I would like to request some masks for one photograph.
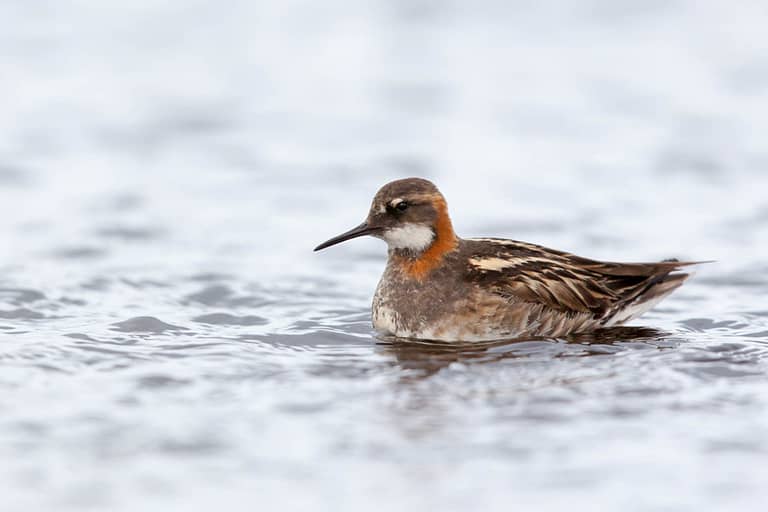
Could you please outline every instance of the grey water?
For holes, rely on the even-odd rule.
[[[20,510],[357,510],[666,510],[762,510],[768,494],[768,71],[764,2],[480,1],[181,2],[64,0],[50,3],[9,0],[0,5],[0,468],[0,510]],[[600,259],[634,261],[668,258],[714,260],[671,297],[627,329],[600,336],[449,347],[377,339],[370,326],[370,300],[386,258],[378,240],[356,240],[315,255],[314,245],[361,222],[377,187],[392,179],[415,175],[434,180],[446,196],[459,235],[512,237]]]

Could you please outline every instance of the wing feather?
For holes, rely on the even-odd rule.
[[[590,313],[600,318],[642,295],[672,272],[691,263],[668,261],[653,263],[623,263],[601,262],[580,257],[564,252],[550,250],[540,246],[508,240],[484,239],[481,244],[476,244],[470,259],[468,278],[492,290],[497,294],[515,300],[545,305],[555,310],[567,313]],[[483,261],[492,261],[494,264],[482,265]]]

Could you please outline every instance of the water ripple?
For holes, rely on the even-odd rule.
[[[112,329],[117,331],[129,333],[156,334],[160,334],[168,332],[175,332],[188,330],[185,327],[174,325],[164,322],[154,317],[148,316],[140,316],[117,322],[112,324]]]
[[[192,318],[193,321],[204,324],[217,325],[225,325],[246,326],[263,325],[267,323],[267,319],[252,315],[238,316],[226,313],[211,313]]]

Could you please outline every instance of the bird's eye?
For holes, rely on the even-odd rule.
[[[399,211],[401,212],[406,210],[409,206],[408,202],[402,201],[396,205],[395,208]]]

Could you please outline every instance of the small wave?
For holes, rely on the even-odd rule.
[[[184,327],[166,323],[155,317],[149,316],[139,316],[123,321],[111,324],[112,330],[130,333],[142,333],[159,334],[167,332],[184,331],[189,329]]]

